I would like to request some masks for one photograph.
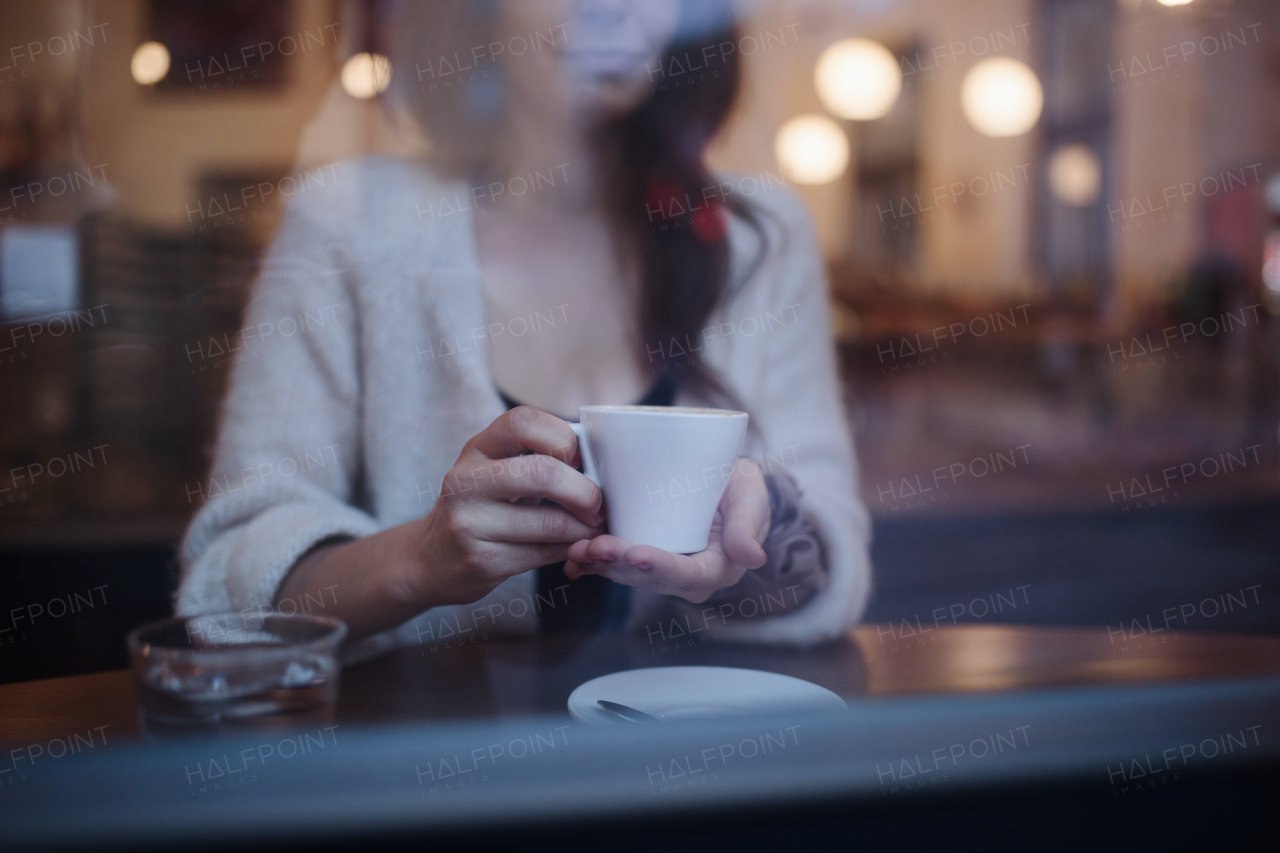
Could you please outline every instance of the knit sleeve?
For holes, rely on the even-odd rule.
[[[825,589],[828,582],[823,545],[816,521],[804,511],[800,490],[793,477],[781,470],[763,475],[769,495],[771,514],[771,529],[762,545],[767,555],[766,564],[746,573],[738,584],[719,590],[706,603],[716,605],[749,599],[765,602],[768,613],[782,613],[800,606]]]
[[[186,532],[180,554],[182,573],[175,609],[184,614],[270,605],[283,578],[298,559],[318,543],[336,537],[361,537],[377,531],[379,524],[353,502],[361,464],[359,416],[360,397],[358,312],[337,241],[299,206],[290,207],[265,261],[240,331],[210,344],[234,362],[210,474],[192,497],[204,501]]]

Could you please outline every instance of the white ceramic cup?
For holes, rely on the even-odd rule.
[[[604,493],[610,533],[634,544],[651,545],[673,553],[689,554],[705,550],[715,512],[741,449],[748,421],[747,413],[715,409],[633,406],[583,406],[579,411],[581,424],[570,424],[577,437],[585,475],[599,486]]]

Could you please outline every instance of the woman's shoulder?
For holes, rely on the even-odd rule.
[[[762,226],[770,228],[812,227],[808,209],[805,203],[781,174],[765,170],[757,173],[717,172],[713,174],[718,183],[714,193],[715,199],[727,202],[736,201],[747,208],[759,219]]]
[[[732,217],[729,228],[730,251],[736,279],[743,283],[737,296],[763,296],[776,285],[778,276],[793,277],[797,269],[808,270],[821,264],[821,255],[812,218],[805,202],[780,175],[768,171],[759,173],[718,173],[718,197],[727,200],[737,199],[746,213]]]

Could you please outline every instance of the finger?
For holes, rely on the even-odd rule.
[[[770,506],[768,489],[758,467],[750,460],[739,461],[721,499],[719,508],[727,521],[731,516],[739,518],[759,541],[767,534],[770,523]]]
[[[585,559],[574,558],[576,562],[613,562],[619,560],[629,550],[635,547],[631,542],[609,534],[604,534],[591,539],[586,545],[584,555]]]
[[[746,570],[732,564],[720,551],[709,549],[694,555],[673,554],[651,546],[636,546],[617,561],[596,564],[598,573],[618,582],[645,589],[652,589],[696,603],[704,602],[718,589],[735,584]]]
[[[564,564],[564,572],[567,578],[571,580],[576,580],[583,576],[587,575],[596,574],[592,566],[586,566],[576,563],[571,559],[567,558]]]
[[[649,546],[637,546],[624,556],[632,564],[647,564],[651,573],[676,594],[693,603],[701,603],[717,591],[737,584],[746,573],[747,568],[731,559],[726,553],[720,536],[713,535],[704,551],[690,555],[674,554]]]
[[[545,455],[534,454],[504,459],[478,462],[469,467],[461,465],[452,469],[446,477],[448,487],[459,492],[474,490],[477,496],[513,502],[523,498],[548,499],[562,506],[592,529],[603,523],[602,494],[593,482],[561,461]]]
[[[768,491],[761,477],[757,474],[732,478],[721,501],[722,529],[721,539],[724,551],[733,562],[748,569],[760,568],[767,560],[767,555],[761,544],[768,532],[771,519]]]
[[[758,541],[749,524],[738,518],[730,517],[725,522],[722,537],[722,547],[728,558],[738,565],[748,569],[758,569],[768,561],[767,553]]]
[[[592,537],[602,532],[600,527],[589,526],[561,507],[544,505],[531,506],[497,503],[490,503],[475,511],[469,532],[476,538],[494,542],[519,543],[554,543],[566,545]]]
[[[602,534],[592,539],[575,542],[570,547],[565,568],[566,575],[572,579],[588,574],[600,575],[620,583],[628,583],[633,586],[642,585],[635,582],[648,571],[626,565],[623,555],[634,547],[630,542],[608,534]]]
[[[592,574],[606,578],[614,582],[641,589],[652,590],[667,594],[673,591],[654,572],[640,569],[630,565],[625,560],[619,559],[614,561],[596,561],[585,567],[579,566],[575,569],[577,575]],[[570,564],[566,562],[566,573]]]
[[[568,552],[568,559],[582,566],[590,565],[591,559],[588,555],[588,548],[592,537],[588,537],[573,543]]]
[[[552,457],[576,469],[578,462],[576,438],[567,422],[540,410],[526,406],[520,406],[506,412],[468,442],[459,459],[501,459],[518,456],[530,451]]]
[[[584,543],[573,543],[568,558],[601,574],[607,570],[628,578],[637,578],[646,573],[651,573],[674,586],[693,586],[705,578],[704,561],[690,556],[671,553],[651,545],[635,545],[616,536],[605,534]],[[713,549],[694,556],[717,554]]]
[[[586,574],[595,574],[626,585],[678,596],[694,603],[703,602],[718,589],[737,583],[745,572],[743,567],[734,565],[724,554],[714,538],[708,549],[694,555],[674,554],[649,545],[633,545],[625,540],[606,534],[589,541],[576,542],[569,548],[569,560],[566,564],[566,574],[573,578]]]
[[[713,551],[704,551],[697,555],[676,554],[648,545],[639,545],[627,551],[623,558],[627,565],[638,571],[649,573],[660,580],[664,586],[679,594],[690,594],[706,586],[708,594],[721,585],[713,582],[722,572],[724,557]]]
[[[573,580],[588,574],[601,574],[602,563],[599,567],[596,561],[599,558],[602,562],[613,559],[630,547],[630,543],[607,534],[602,534],[597,537],[582,539],[572,544],[568,551],[564,569],[566,576]],[[592,548],[593,543],[596,538],[616,541],[616,545],[610,548],[607,542]]]

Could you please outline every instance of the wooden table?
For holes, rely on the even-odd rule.
[[[911,634],[900,626],[860,626],[838,643],[806,651],[733,646],[693,639],[650,643],[640,636],[603,635],[587,639],[537,639],[481,642],[451,647],[408,647],[346,669],[336,717],[339,723],[383,723],[564,713],[567,696],[576,685],[602,674],[636,667],[690,664],[748,667],[788,674],[820,684],[847,698],[1013,691],[1077,685],[1176,682],[1280,675],[1280,637],[1169,631],[1127,640],[1102,628],[1051,628],[998,625],[962,625]],[[0,744],[30,744],[94,731],[110,745],[139,739],[131,675],[125,670],[0,686]]]

